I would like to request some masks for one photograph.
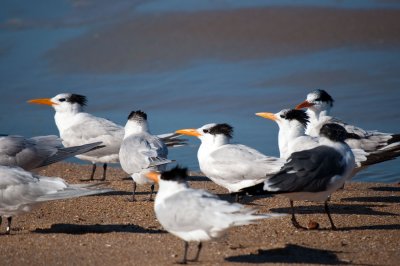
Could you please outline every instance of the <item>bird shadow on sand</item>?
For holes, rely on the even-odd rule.
[[[368,188],[374,191],[383,191],[396,192],[400,192],[400,186],[396,187],[387,187],[384,186],[380,187],[374,187]]]
[[[346,198],[342,198],[341,201],[354,202],[374,202],[393,203],[400,203],[400,196],[376,196],[372,197],[356,197]]]
[[[252,263],[256,264],[263,263],[283,263],[306,264],[340,265],[345,265],[350,263],[340,260],[334,251],[319,249],[310,248],[298,245],[292,244],[287,244],[285,247],[266,250],[259,249],[256,254],[249,254],[245,255],[231,256],[224,259],[229,262],[246,263]]]
[[[49,234],[58,233],[78,235],[92,233],[110,233],[114,232],[121,233],[142,233],[153,234],[166,233],[164,230],[147,228],[144,228],[140,226],[131,224],[123,225],[125,224],[98,224],[90,225],[68,224],[53,224],[50,228],[44,229],[37,229],[31,232],[42,234]]]
[[[365,215],[388,216],[397,216],[397,214],[388,212],[374,210],[371,208],[378,207],[383,207],[380,205],[376,205],[368,204],[370,205],[358,204],[345,205],[339,204],[334,204],[330,203],[329,207],[331,214],[337,214],[360,215]],[[326,214],[324,207],[322,203],[321,205],[305,206],[295,206],[295,213],[298,214],[317,214],[315,213]],[[290,206],[285,208],[271,208],[270,211],[280,213],[286,213],[291,214],[291,210]]]

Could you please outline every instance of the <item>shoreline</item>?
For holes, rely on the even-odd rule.
[[[150,187],[138,186],[136,203],[126,201],[131,194],[132,184],[121,169],[109,168],[107,187],[115,188],[115,192],[101,196],[93,196],[45,203],[29,213],[14,217],[11,236],[3,235],[5,228],[4,221],[1,227],[0,244],[0,261],[6,265],[69,265],[73,264],[88,265],[144,265],[148,264],[163,265],[173,264],[181,258],[183,251],[183,241],[165,232],[155,218],[152,202],[147,201]],[[400,188],[399,184],[375,183],[362,183],[350,182],[345,189],[332,194],[330,207],[337,231],[329,230],[330,226],[322,203],[295,202],[296,217],[303,226],[311,219],[319,223],[321,230],[298,230],[291,225],[290,216],[260,221],[256,224],[232,228],[221,238],[205,243],[200,260],[196,265],[240,265],[257,263],[266,264],[341,264],[396,265],[400,259]],[[39,171],[41,175],[62,177],[70,183],[82,183],[78,180],[89,175],[91,166],[68,163],[57,163]],[[259,209],[259,213],[290,213],[289,203],[287,199],[282,197],[247,197],[243,204]],[[190,185],[195,188],[206,189],[224,199],[231,200],[224,190],[203,177],[191,177]],[[194,255],[194,250],[189,249],[189,259]],[[95,176],[100,178],[101,170]]]

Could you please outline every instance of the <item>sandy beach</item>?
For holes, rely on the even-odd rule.
[[[13,221],[13,230],[11,235],[4,235],[5,227],[4,222],[1,228],[0,243],[0,265],[170,265],[181,259],[183,251],[183,242],[170,234],[165,232],[157,221],[153,209],[153,202],[147,202],[149,187],[138,187],[138,202],[132,203],[127,201],[131,191],[131,182],[120,168],[111,168],[108,175],[109,185],[116,191],[107,195],[86,197],[70,200],[45,203],[30,213],[18,216]],[[199,262],[191,264],[202,265],[240,265],[257,263],[264,264],[306,264],[397,265],[400,260],[400,186],[396,184],[368,183],[351,183],[346,185],[346,189],[333,194],[331,202],[331,211],[338,230],[334,231],[329,230],[329,223],[321,204],[302,202],[295,203],[299,222],[306,226],[310,219],[320,223],[320,230],[299,230],[292,227],[289,216],[262,221],[257,224],[233,228],[222,238],[205,243]],[[40,175],[59,176],[71,183],[80,183],[79,179],[89,174],[90,166],[67,163],[58,163],[40,171]],[[243,202],[250,207],[258,208],[260,213],[276,212],[281,213],[290,213],[288,199],[280,197],[251,197]],[[190,183],[192,187],[201,188],[220,195],[224,199],[231,200],[224,190],[203,177],[192,176]],[[193,250],[189,254],[189,258],[195,254]]]

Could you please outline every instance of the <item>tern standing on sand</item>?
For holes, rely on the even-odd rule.
[[[208,241],[221,235],[224,231],[233,226],[246,225],[260,219],[278,217],[283,216],[278,214],[274,214],[254,215],[256,211],[239,204],[232,204],[226,201],[220,200],[218,197],[203,190],[191,189],[186,182],[187,174],[187,170],[178,167],[163,173],[151,172],[146,175],[155,182],[159,183],[159,190],[155,198],[154,209],[158,220],[165,229],[172,234],[182,239],[185,243],[185,249],[182,263],[187,263],[187,253],[190,242],[198,242],[198,249],[195,257],[193,261],[197,261],[199,257],[203,241]]]
[[[125,128],[125,134],[119,153],[120,162],[122,169],[132,177],[133,181],[132,201],[135,201],[136,184],[142,185],[147,184],[151,184],[151,191],[149,200],[151,200],[154,189],[154,182],[150,180],[146,177],[146,173],[150,171],[161,171],[165,170],[166,164],[172,162],[166,158],[168,153],[167,146],[156,136],[150,134],[147,119],[147,114],[139,110],[137,111],[132,111],[129,116]]]
[[[297,228],[304,228],[297,221],[294,214],[293,201],[305,200],[314,201],[324,201],[325,205],[325,210],[329,218],[332,229],[336,229],[330,214],[327,201],[330,195],[338,189],[342,187],[346,180],[351,176],[356,164],[352,150],[344,141],[346,137],[346,131],[342,126],[335,124],[326,124],[321,128],[319,146],[310,149],[292,153],[289,157],[286,163],[278,173],[268,179],[263,183],[242,190],[254,194],[264,194],[275,193],[282,194],[289,198],[292,212],[292,223]]]
[[[266,178],[270,175],[276,174],[284,164],[285,160],[280,158],[267,156],[250,147],[239,144],[229,144],[232,137],[233,129],[229,124],[207,124],[200,128],[196,129],[183,129],[175,131],[184,135],[194,136],[199,138],[202,141],[197,154],[200,169],[207,177],[217,184],[228,189],[230,193],[236,194],[238,201],[238,195],[237,193],[240,189],[264,182]]]
[[[29,100],[30,103],[49,105],[55,109],[55,122],[65,147],[80,145],[94,142],[101,141],[104,148],[81,155],[75,156],[79,159],[92,162],[93,166],[89,180],[93,180],[94,175],[96,168],[96,163],[103,163],[103,175],[101,180],[106,180],[106,171],[108,163],[119,163],[119,151],[124,135],[124,128],[121,126],[103,118],[98,117],[82,111],[87,102],[86,97],[81,95],[68,93],[61,93],[52,98],[46,98]],[[180,146],[185,144],[183,140],[179,139],[177,134],[164,134],[160,136],[168,146]]]

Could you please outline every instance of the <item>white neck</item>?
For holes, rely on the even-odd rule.
[[[188,187],[187,183],[180,183],[173,181],[168,181],[160,179],[159,182],[159,189],[156,196],[155,202],[155,206],[163,202],[163,200],[173,195],[174,194],[184,190],[188,189]]]
[[[140,123],[133,121],[128,120],[128,121],[125,126],[125,133],[124,138],[125,138],[130,135],[145,132],[150,133],[149,130],[149,128],[146,120]]]
[[[229,144],[229,138],[224,135],[220,134],[216,135],[205,135],[200,137],[201,143],[201,144],[198,151],[198,159],[200,164],[211,153],[215,150],[224,145]]]

